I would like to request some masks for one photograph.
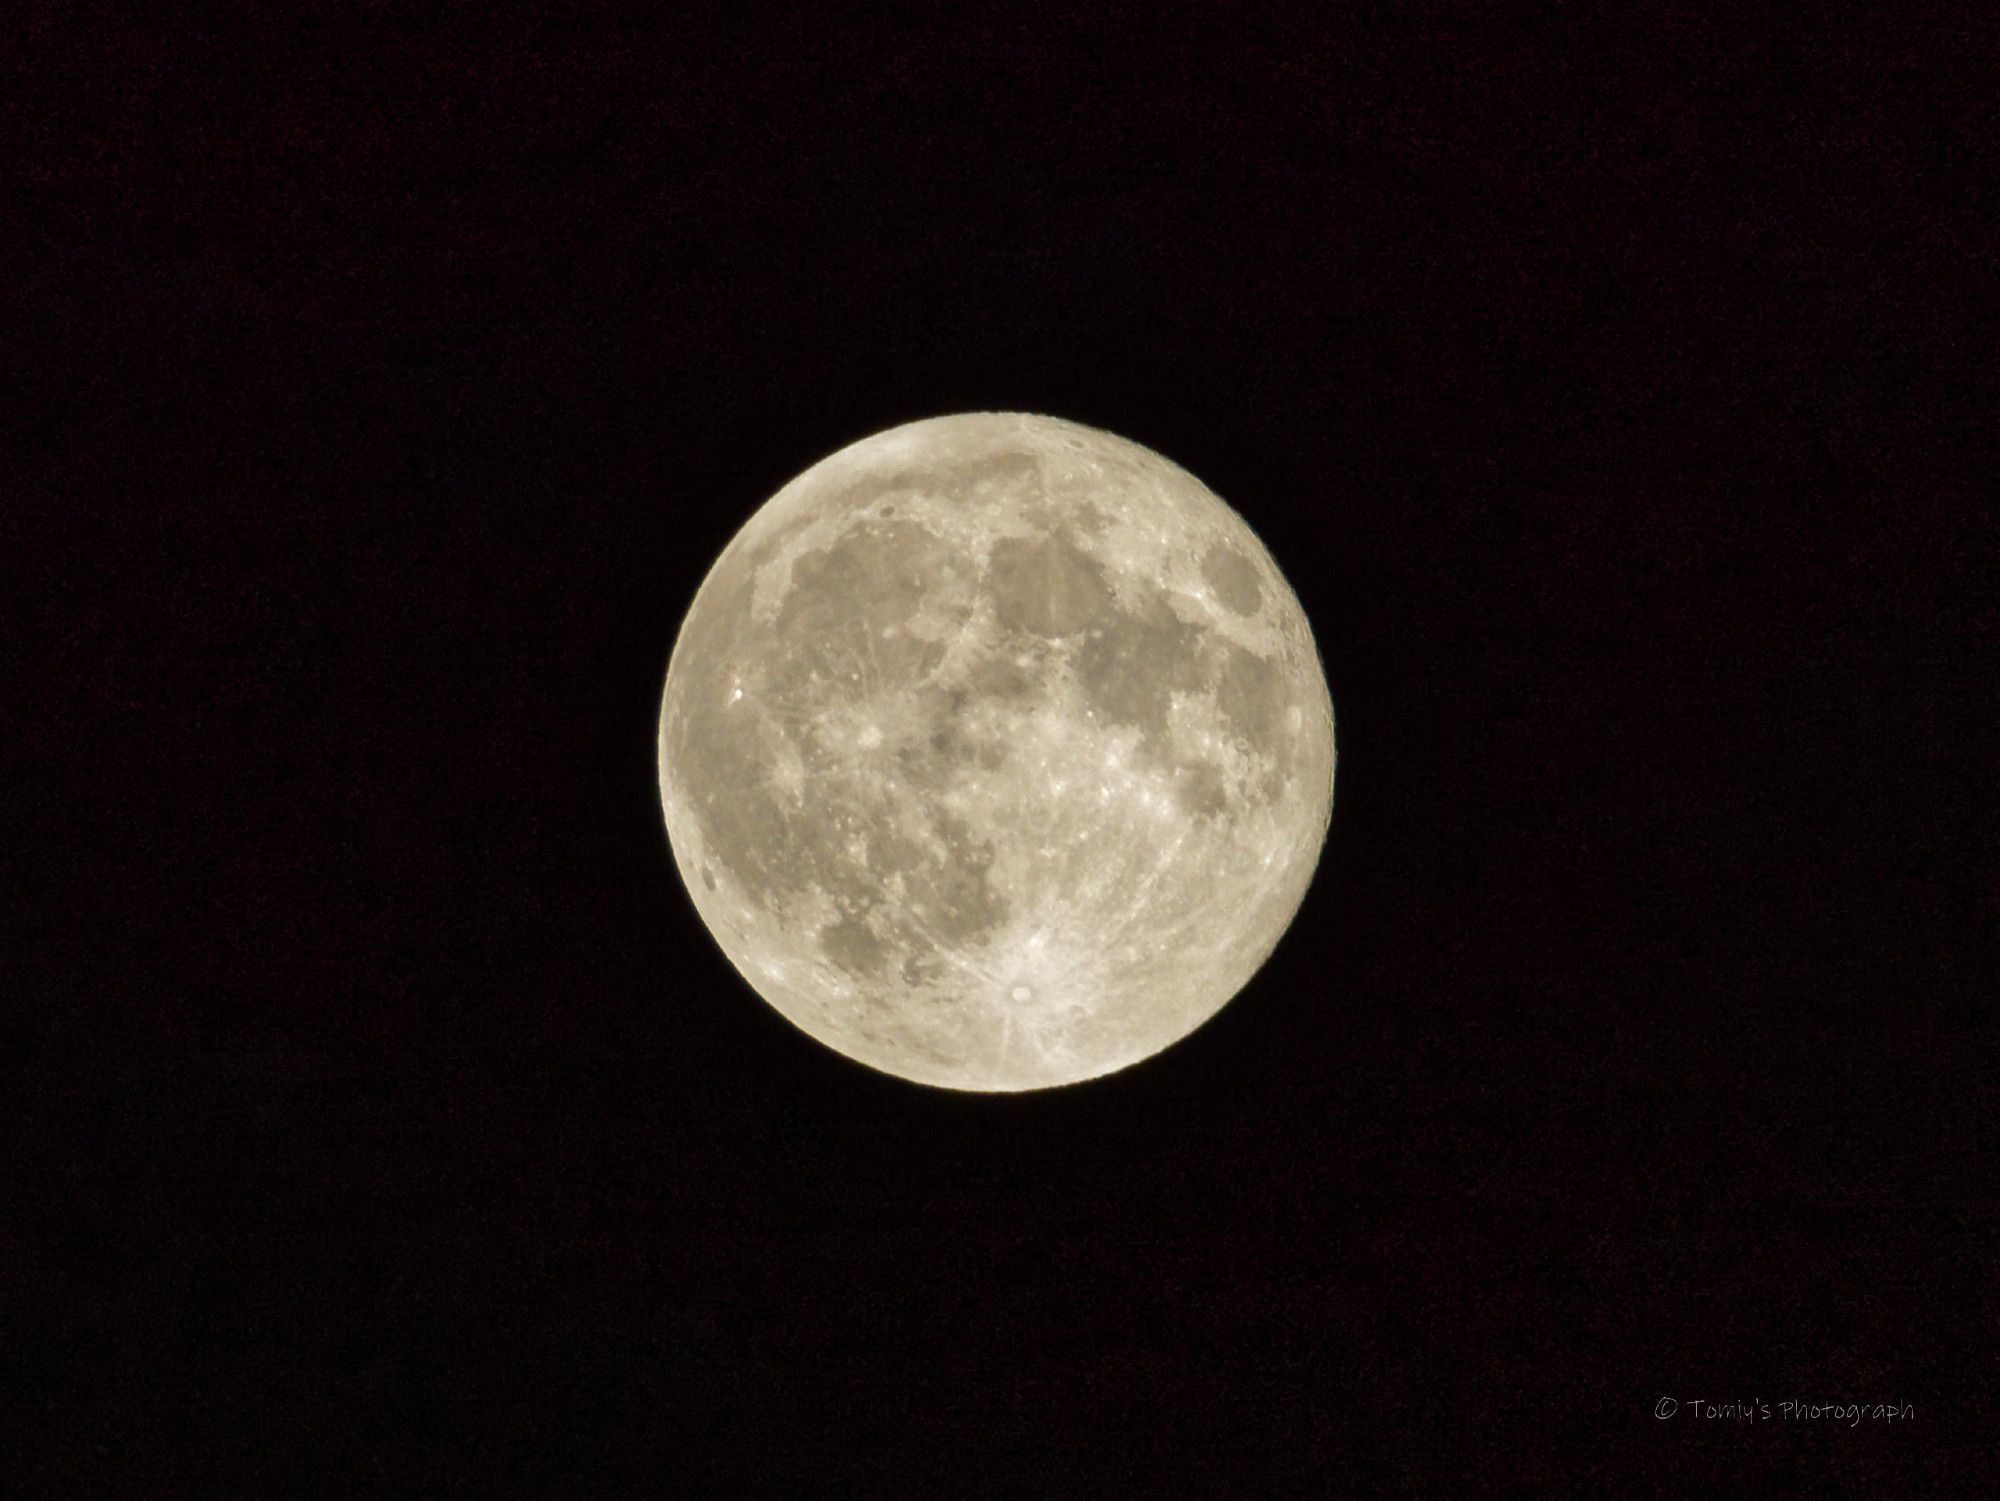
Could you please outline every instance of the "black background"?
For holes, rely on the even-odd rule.
[[[22,33],[6,88],[25,170],[9,189],[5,553],[30,682],[10,713],[9,860],[33,893],[10,933],[4,1444],[14,1494],[1748,1495],[1790,1476],[1822,1494],[1945,1495],[1990,1471],[1995,1408],[1994,1041],[1972,943],[1995,919],[1991,869],[1965,880],[1992,619],[1992,409],[1973,373],[1990,358],[1995,50],[1989,37],[1891,18],[1802,30],[1785,8],[1714,24],[1657,5],[1525,7],[1216,8],[1200,22],[1111,7],[664,23],[653,13],[354,7],[321,20],[67,12]],[[1181,462],[1244,513],[1283,564],[1314,623],[1339,715],[1337,811],[1315,885],[1280,952],[1234,1004],[1180,1047],[1096,1085],[997,1099],[925,1090],[853,1066],[791,1030],[729,970],[680,889],[657,809],[653,722],[672,636],[710,560],[764,497],[831,449],[900,421],[967,408],[1045,411],[1111,429]],[[1780,1422],[1794,1400],[1914,1403],[1908,1424]],[[1767,1422],[1654,1417],[1659,1399],[1767,1402]]]

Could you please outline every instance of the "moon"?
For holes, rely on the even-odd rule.
[[[863,438],[802,472],[752,515],[707,573],[673,644],[659,719],[658,768],[664,816],[677,867],[700,917],[732,964],[766,1002],[812,1038],[869,1067],[924,1084],[966,1091],[1025,1091],[1101,1077],[1163,1051],[1221,1010],[1268,958],[1302,903],[1330,825],[1335,763],[1334,710],[1310,628],[1294,592],[1247,523],[1189,473],[1149,449],[1103,431],[1043,415],[980,412],[920,420]]]

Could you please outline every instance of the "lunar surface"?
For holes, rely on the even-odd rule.
[[[1172,1045],[1220,1010],[1266,960],[1301,904],[1329,825],[1335,762],[1333,709],[1307,620],[1275,563],[1244,521],[1191,475],[1152,451],[1101,431],[1039,415],[976,413],[920,421],[860,440],[802,473],[753,515],[706,575],[673,648],[659,724],[659,773],[665,819],[678,867],[698,911],[730,961],[768,1003],[813,1038],[866,1065],[925,1084],[975,1091],[1031,1090],[1109,1074]]]

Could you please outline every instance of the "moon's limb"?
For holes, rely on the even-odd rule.
[[[1329,824],[1335,761],[1333,709],[1305,617],[1275,563],[1243,520],[1177,465],[1115,436],[1049,417],[970,413],[910,424],[855,443],[800,475],[754,515],[711,568],[675,641],[658,739],[662,802],[678,866],[699,912],[730,960],[770,1004],[813,1037],[868,1065],[925,1083],[970,1090],[1022,1090],[1101,1076],[1168,1047],[1222,1007],[1267,958],[1302,901]]]

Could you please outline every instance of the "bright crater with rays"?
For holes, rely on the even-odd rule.
[[[1218,1011],[1263,964],[1302,902],[1329,825],[1335,763],[1333,709],[1309,628],[1292,590],[1247,524],[1191,475],[1149,450],[1099,430],[1036,415],[976,413],[920,421],[863,439],[806,470],[754,514],[713,565],[680,629],[668,672],[659,731],[660,792],[675,860],[700,915],[732,963],[766,1001],[810,1036],[865,1064],[924,1084],[1011,1092],[1111,1073],[1173,1044]]]

